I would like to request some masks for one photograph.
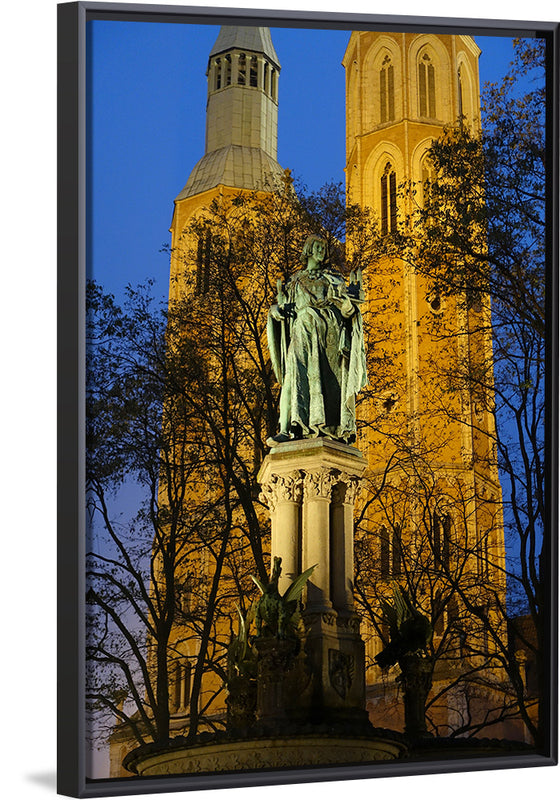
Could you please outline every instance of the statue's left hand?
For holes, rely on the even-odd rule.
[[[283,284],[281,279],[277,279],[277,302],[279,307],[282,308],[286,304],[287,300],[286,293],[285,295]]]
[[[353,314],[355,309],[354,304],[351,297],[346,297],[340,306],[340,311],[344,317],[349,317]]]

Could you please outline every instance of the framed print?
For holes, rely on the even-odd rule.
[[[557,754],[557,518],[558,24],[176,7],[82,2],[59,5],[59,355],[60,385],[59,792],[87,797],[556,764]]]

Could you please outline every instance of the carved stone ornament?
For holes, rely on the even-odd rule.
[[[316,499],[330,499],[333,486],[337,483],[339,479],[337,474],[334,470],[324,468],[314,471],[305,473],[304,480],[304,497],[306,501]]]
[[[280,640],[276,638],[270,639],[258,639],[255,643],[259,658],[258,665],[258,675],[260,680],[264,679],[268,681],[278,682],[283,680],[286,672],[290,670],[294,663],[297,653],[298,643],[292,640]]]
[[[323,623],[332,627],[337,623],[337,614],[335,610],[318,613],[312,613],[304,612],[305,623],[311,627],[315,627]]]
[[[135,759],[133,771],[140,775],[149,776],[231,771],[251,769],[303,767],[316,765],[393,760],[399,757],[405,750],[404,745],[399,742],[383,737],[367,742],[362,739],[353,740],[333,738],[328,740],[318,737],[301,738],[295,741],[276,737],[271,740],[251,740],[204,747],[186,747],[175,752],[166,750],[160,754]]]
[[[352,614],[348,616],[342,616],[342,615],[337,618],[337,623],[338,627],[345,629],[351,633],[359,633],[360,629],[360,617],[356,614]]]
[[[354,506],[356,495],[358,491],[360,482],[358,478],[345,473],[341,473],[338,478],[338,484],[333,488],[332,499],[333,503],[336,505],[348,504]]]
[[[329,649],[328,653],[329,663],[329,676],[331,684],[339,696],[343,699],[345,699],[351,686],[354,673],[354,656],[334,649]]]
[[[337,620],[337,616],[336,612],[331,612],[327,611],[322,613],[321,617],[323,622],[328,625],[334,626]]]
[[[285,475],[272,475],[269,481],[261,486],[262,491],[259,497],[260,501],[266,504],[272,513],[276,510],[278,503],[285,502],[301,503],[303,494],[303,483],[302,474],[299,470],[295,470]]]

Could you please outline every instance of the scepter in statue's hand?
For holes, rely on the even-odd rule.
[[[362,284],[362,271],[360,267],[356,271],[352,270],[349,277],[348,295],[351,297],[354,302],[360,303],[365,300],[365,295]]]
[[[283,282],[279,277],[277,280],[277,303],[280,308],[285,304],[286,300],[285,294],[283,290]]]
[[[288,303],[288,298],[284,290],[284,285],[281,279],[279,277],[277,280],[277,306],[281,316],[288,317],[292,314],[293,308],[293,304]]]

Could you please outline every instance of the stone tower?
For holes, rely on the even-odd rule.
[[[447,647],[447,666],[434,674],[436,689],[451,683],[462,667],[464,637],[480,651],[477,664],[489,663],[483,619],[495,620],[496,589],[500,601],[505,598],[505,564],[501,490],[496,462],[491,390],[479,398],[456,378],[466,368],[486,369],[491,386],[492,344],[489,329],[489,302],[470,309],[458,298],[443,298],[434,292],[410,262],[394,258],[381,261],[366,268],[367,298],[371,333],[367,348],[375,360],[369,368],[373,394],[364,412],[369,426],[358,445],[368,460],[371,490],[363,511],[361,558],[372,565],[377,579],[372,589],[372,604],[388,594],[392,580],[410,585],[433,616],[435,645]],[[478,130],[480,110],[478,59],[480,49],[468,35],[352,32],[343,62],[346,72],[346,178],[348,200],[372,211],[383,235],[400,230],[415,203],[422,203],[423,181],[432,176],[425,155],[433,140],[460,118],[473,130]],[[400,723],[396,703],[373,660],[387,634],[381,616],[369,631],[368,705],[373,723],[397,727]],[[442,733],[458,726],[477,709],[467,707],[466,693],[459,688],[450,694],[436,714]],[[449,587],[460,578],[469,588],[480,617],[470,617]],[[483,692],[475,699],[482,714],[491,702]],[[416,192],[406,197],[399,188],[410,181]],[[497,670],[489,680],[500,679]]]
[[[277,161],[278,96],[280,64],[273,45],[269,28],[222,26],[208,57],[205,151],[202,157],[193,168],[183,189],[175,199],[171,230],[172,240],[169,301],[170,305],[184,294],[202,299],[211,287],[212,238],[216,222],[208,208],[215,202],[228,214],[236,197],[258,198],[281,186],[285,173]],[[193,662],[197,659],[198,641],[192,631],[186,632],[179,623],[170,638],[177,657],[171,668],[171,690],[174,730],[181,731],[188,720]],[[192,571],[210,582],[213,574],[212,561],[202,546],[198,553],[192,553],[184,566],[185,575]],[[209,669],[202,678],[201,696],[208,697],[217,693],[224,682]],[[206,474],[190,477],[189,491],[198,499],[210,491]],[[225,718],[225,702],[223,693],[212,704],[211,713]],[[220,635],[227,641],[229,633],[226,623],[221,621]],[[192,600],[187,597],[180,601],[187,611]],[[231,611],[235,615],[235,606],[232,600]]]
[[[433,139],[440,135],[444,125],[453,123],[463,114],[468,124],[476,128],[480,122],[480,105],[478,64],[479,48],[471,37],[459,35],[446,35],[398,33],[352,32],[343,62],[346,71],[347,123],[346,145],[347,161],[347,187],[351,201],[377,210],[383,226],[390,231],[395,221],[395,201],[391,188],[406,179],[421,180],[424,156]],[[382,198],[382,183],[388,187]]]
[[[208,92],[206,120],[205,153],[192,170],[185,186],[176,198],[171,230],[172,236],[171,280],[170,299],[174,298],[180,284],[182,265],[180,256],[182,235],[188,223],[217,196],[241,192],[269,191],[280,186],[283,171],[277,161],[278,89],[280,66],[272,41],[269,28],[223,26],[209,55],[207,70]],[[199,270],[204,268],[204,243],[201,244]]]

